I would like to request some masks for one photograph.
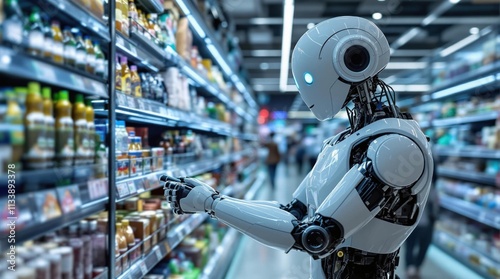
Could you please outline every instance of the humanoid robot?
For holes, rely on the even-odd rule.
[[[270,201],[247,201],[224,196],[200,181],[190,178],[163,177],[166,198],[178,214],[204,212],[264,244],[287,252],[294,248],[311,255],[310,273],[312,279],[337,278],[386,278],[395,278],[399,248],[418,223],[428,196],[432,176],[433,164],[428,138],[422,133],[417,123],[408,115],[399,111],[395,103],[393,89],[378,78],[378,74],[389,62],[390,50],[387,40],[379,28],[368,20],[357,17],[344,16],[330,19],[320,23],[305,33],[296,44],[292,57],[292,69],[295,81],[304,102],[320,121],[332,118],[344,107],[347,111],[351,127],[324,142],[316,163],[294,193],[292,201],[286,205]]]

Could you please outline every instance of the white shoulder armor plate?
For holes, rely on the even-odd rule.
[[[409,186],[416,182],[422,176],[424,169],[424,156],[422,151],[415,142],[407,137],[397,134],[387,134],[376,139],[370,144],[367,155],[372,162],[373,168],[378,178],[388,185],[395,187],[402,187]]]

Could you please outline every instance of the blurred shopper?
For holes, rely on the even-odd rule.
[[[278,146],[274,140],[275,133],[271,132],[268,140],[264,145],[268,150],[268,154],[266,159],[266,163],[268,170],[272,189],[274,190],[275,188],[275,182],[276,172],[277,166],[281,159],[281,158]]]
[[[434,165],[434,173],[431,187],[427,203],[419,223],[415,229],[408,238],[405,243],[406,247],[405,255],[407,279],[420,279],[420,269],[424,261],[428,249],[432,241],[434,228],[434,224],[438,216],[439,206],[437,193],[435,188],[437,179],[436,171],[436,167],[438,163],[435,158]]]

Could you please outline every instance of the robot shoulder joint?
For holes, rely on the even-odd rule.
[[[392,187],[405,187],[414,185],[420,178],[424,171],[424,154],[417,144],[412,140],[405,136],[397,134],[388,134],[377,138],[370,143],[367,154],[367,158],[371,160],[375,174],[381,181]]]

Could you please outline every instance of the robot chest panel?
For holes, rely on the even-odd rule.
[[[346,143],[341,142],[333,145],[327,144],[323,149],[319,155],[316,163],[312,170],[306,179],[308,179],[307,190],[307,202],[309,206],[309,213],[313,215],[315,211],[328,195],[340,181],[349,169],[350,145]]]

